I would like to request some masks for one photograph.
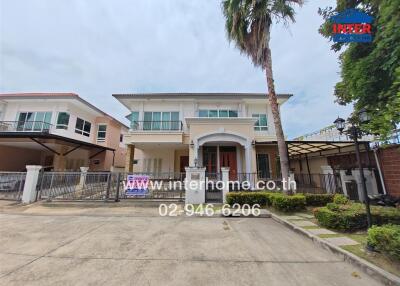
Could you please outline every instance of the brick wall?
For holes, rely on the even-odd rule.
[[[386,187],[386,191],[391,195],[395,196],[400,197],[400,145],[394,145],[388,147],[379,149],[379,158]]]

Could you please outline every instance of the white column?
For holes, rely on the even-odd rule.
[[[191,167],[186,167],[185,190],[186,188],[185,195],[185,204],[200,204],[205,203],[205,168]]]
[[[24,203],[28,204],[34,202],[36,198],[36,189],[39,176],[40,168],[41,170],[42,166],[36,165],[27,165],[26,167],[27,171],[22,197],[22,203]]]
[[[223,202],[225,205],[226,201],[226,196],[229,191],[229,172],[230,168],[228,167],[221,167],[221,171],[222,175],[221,175],[224,188],[223,187],[222,194]]]
[[[80,167],[81,173],[79,186],[82,188],[84,187],[86,178],[87,172],[89,168],[90,167]]]
[[[252,146],[253,145],[249,144],[245,146],[245,154],[246,168],[245,166],[246,174],[246,179],[249,181],[251,190],[254,190],[254,181],[251,175],[252,171],[251,172],[252,158]]]

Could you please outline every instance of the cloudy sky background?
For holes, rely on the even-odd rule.
[[[74,92],[122,121],[128,111],[112,97],[112,93],[159,92],[266,92],[266,84],[263,71],[253,67],[249,59],[239,53],[227,40],[219,0],[112,0],[0,0],[0,92]],[[334,103],[333,86],[339,79],[337,54],[330,50],[330,45],[317,31],[322,19],[317,13],[318,8],[334,4],[333,0],[308,0],[304,7],[298,10],[297,21],[288,28],[278,25],[273,28],[272,39],[273,67],[277,92],[295,94],[282,108],[282,118],[285,131],[289,139],[316,130],[330,124],[338,116],[348,116],[351,107],[343,107]]]

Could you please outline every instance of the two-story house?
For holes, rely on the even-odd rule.
[[[258,93],[153,93],[145,94],[114,94],[113,96],[117,99],[132,112],[126,117],[130,120],[130,128],[123,141],[127,146],[127,158],[125,166],[126,171],[172,175],[184,171],[186,166],[204,166],[208,174],[219,173],[221,167],[230,167],[230,179],[236,179],[241,174],[257,173],[261,178],[278,178],[279,172],[276,139],[272,113],[266,94]],[[288,94],[279,94],[278,98],[279,104],[283,104],[292,95]]]
[[[16,93],[12,94],[0,94],[0,171],[23,171],[26,165],[42,165],[48,170],[77,170],[81,167],[88,167],[92,171],[109,170],[112,166],[117,167],[124,166],[125,162],[126,149],[122,141],[123,134],[127,133],[128,127],[114,118],[97,108],[74,93]]]

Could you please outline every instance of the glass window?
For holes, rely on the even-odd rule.
[[[180,130],[180,129],[179,112],[171,112],[171,130]]]
[[[58,129],[68,129],[69,119],[70,117],[69,113],[63,112],[59,112],[58,115],[56,127]]]
[[[180,128],[179,116],[179,112],[145,112],[144,115],[143,130],[179,130]]]
[[[219,117],[228,117],[229,115],[229,111],[227,110],[219,110]]]
[[[212,117],[213,118],[218,117],[218,110],[209,110],[209,116],[207,117]]]
[[[98,127],[97,138],[97,142],[105,142],[106,135],[107,125],[103,124],[99,124]]]
[[[267,115],[265,114],[253,114],[252,116],[253,118],[257,118],[257,120],[254,127],[254,130],[259,131],[266,131],[268,130],[267,119]]]
[[[91,123],[80,118],[77,118],[75,129],[75,133],[77,133],[88,137],[90,136],[91,124]]]
[[[238,117],[238,112],[235,110],[229,110],[229,117]]]
[[[130,124],[130,128],[134,130],[137,130],[139,126],[139,121],[138,123],[139,117],[139,112],[131,112],[131,113],[129,117],[131,123]]]
[[[199,110],[199,117],[208,117],[208,110]]]
[[[50,127],[52,113],[50,112],[22,112],[18,114],[17,119],[18,121],[17,126],[17,130],[20,131],[48,131]]]
[[[199,117],[205,117],[214,118],[218,117],[222,118],[233,117],[238,117],[238,112],[235,110],[225,110],[221,109],[223,110],[199,110]]]

